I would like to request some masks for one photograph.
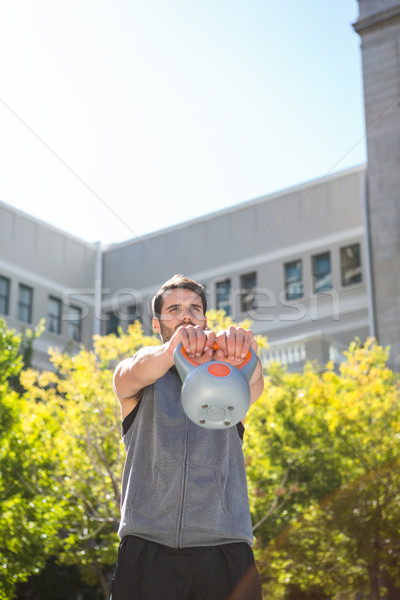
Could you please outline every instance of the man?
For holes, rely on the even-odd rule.
[[[251,548],[253,540],[242,446],[243,424],[223,430],[204,429],[189,420],[182,409],[180,397],[181,381],[174,365],[173,354],[180,341],[192,360],[200,364],[215,358],[236,366],[242,362],[250,347],[257,351],[257,345],[252,331],[232,327],[218,334],[207,330],[205,292],[201,285],[181,275],[175,275],[161,287],[153,299],[153,328],[161,337],[162,345],[140,349],[132,358],[125,359],[117,366],[114,377],[114,388],[121,405],[126,456],[122,485],[120,536],[121,540],[117,565],[112,584],[112,600],[261,600],[261,587]],[[259,397],[263,389],[262,367],[259,359],[250,381],[251,403]],[[219,349],[213,350],[216,341]]]

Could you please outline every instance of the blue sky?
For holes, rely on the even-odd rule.
[[[286,0],[201,0],[36,0],[0,0],[0,161],[0,199],[89,241],[117,242],[169,226],[366,162],[360,42],[351,25],[357,18],[357,0]]]

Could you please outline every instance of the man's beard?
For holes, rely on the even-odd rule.
[[[163,344],[169,341],[179,327],[184,326],[190,325],[195,326],[195,325],[192,321],[187,322],[179,323],[174,329],[170,328],[166,325],[159,318],[160,330],[160,336]]]

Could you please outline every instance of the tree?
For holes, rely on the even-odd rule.
[[[290,590],[296,589],[297,598],[353,598],[356,591],[367,590],[371,599],[381,598],[384,590],[399,587],[400,517],[399,507],[400,491],[400,410],[398,377],[386,367],[388,353],[371,339],[364,344],[352,342],[338,373],[330,363],[323,372],[310,366],[301,374],[288,374],[275,365],[271,368],[264,396],[249,417],[246,448],[253,514],[259,519],[273,500],[273,482],[285,478],[286,489],[295,486],[281,511],[268,519],[255,531],[259,549],[257,553],[266,588],[273,598],[291,598]]]
[[[269,367],[264,394],[251,410],[246,420],[245,452],[256,543],[256,555],[268,594],[276,599],[353,599],[356,590],[368,590],[372,600],[381,599],[384,588],[390,600],[399,586],[400,522],[399,507],[400,411],[398,379],[386,366],[387,352],[371,340],[366,344],[352,343],[338,372],[329,364],[324,372],[309,365],[303,373],[289,374],[276,364]],[[2,521],[0,527],[0,599],[12,597],[15,583],[41,571],[49,557],[78,571],[87,583],[101,588],[104,599],[109,597],[108,581],[115,563],[118,540],[120,478],[125,455],[121,440],[119,408],[112,389],[112,373],[119,360],[136,352],[141,346],[160,343],[157,338],[144,336],[138,322],[125,333],[95,338],[93,350],[82,349],[74,357],[54,349],[50,354],[54,370],[41,373],[27,368],[20,373],[24,395],[12,392],[6,380],[17,374],[23,365],[18,355],[19,337],[4,330],[0,343],[0,388]],[[211,311],[208,315],[209,326],[217,331],[234,323],[220,312]],[[265,345],[265,339],[259,338],[259,345]]]
[[[50,552],[58,530],[58,519],[63,510],[63,504],[58,505],[52,496],[52,485],[47,476],[53,460],[47,451],[46,439],[49,434],[48,422],[45,417],[40,425],[34,410],[28,410],[26,400],[10,387],[9,381],[17,377],[23,364],[20,352],[21,336],[7,330],[5,322],[0,319],[0,510],[2,517],[0,521],[0,599],[9,600],[13,595],[17,583],[25,580],[33,573],[37,572],[43,567]]]

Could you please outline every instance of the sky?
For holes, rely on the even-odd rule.
[[[90,242],[118,243],[309,181],[367,162],[366,155],[360,40],[352,27],[358,16],[357,0],[137,0],[0,0],[0,200]]]

